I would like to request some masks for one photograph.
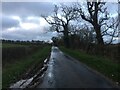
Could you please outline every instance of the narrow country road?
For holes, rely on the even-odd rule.
[[[114,86],[110,83],[110,82],[100,75],[96,74],[96,73],[89,69],[83,64],[76,60],[68,56],[64,55],[64,53],[63,53],[56,47],[52,47],[51,55],[50,57],[50,61],[48,63],[48,68],[43,79],[43,82],[36,88],[110,88]]]

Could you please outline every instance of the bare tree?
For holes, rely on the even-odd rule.
[[[56,4],[55,6],[53,14],[54,12],[54,14],[50,16],[46,17],[47,16],[42,16],[49,24],[54,26],[55,30],[59,33],[62,32],[64,36],[64,42],[66,47],[69,47],[69,29],[68,28],[70,21],[74,20],[79,17],[78,14],[79,13],[72,8],[74,7],[70,7],[63,5],[62,4],[59,8]],[[62,31],[60,28],[61,26],[63,29]]]
[[[108,26],[108,22],[105,21],[108,21],[110,19],[109,14],[107,11],[107,8],[103,6],[105,6],[105,2],[101,2],[100,1],[96,2],[87,2],[87,11],[83,10],[82,6],[79,4],[78,4],[77,8],[75,5],[76,11],[78,11],[82,19],[92,24],[96,33],[96,38],[98,42],[99,45],[104,45],[103,35],[104,37],[104,35],[108,35],[112,36],[111,40],[113,39],[114,36],[116,31],[115,27],[116,21],[112,21],[114,22],[110,25],[110,23]],[[107,31],[111,28],[113,29],[114,27],[114,32],[112,33],[107,33]],[[104,28],[106,29],[102,30],[102,26],[106,27]],[[88,11],[88,14],[85,13]],[[112,41],[110,41],[110,42],[111,43]]]
[[[119,34],[118,25],[119,25],[119,19],[118,18],[115,19],[115,18],[111,18],[111,21],[109,20],[109,22],[110,24],[109,25],[107,23],[104,23],[103,28],[102,29],[104,30],[101,32],[102,36],[108,36],[112,38],[108,42],[105,42],[108,45],[111,44],[113,42],[115,37],[118,37]],[[110,22],[111,22],[111,23]]]

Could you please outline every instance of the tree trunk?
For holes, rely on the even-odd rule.
[[[94,28],[96,32],[96,36],[98,43],[96,53],[97,51],[98,55],[104,55],[104,42],[101,34],[101,30],[99,25],[97,23],[94,27]]]
[[[70,47],[69,38],[68,32],[69,34],[68,29],[68,25],[65,25],[64,28],[64,34],[63,32],[64,36],[64,41],[65,47],[69,48]]]
[[[95,3],[95,11],[93,19],[94,20],[93,25],[96,32],[96,36],[98,43],[98,45],[102,45],[103,47],[104,43],[101,33],[101,28],[99,24],[98,23],[98,5],[96,1]]]
[[[104,45],[104,42],[102,37],[101,32],[99,25],[95,25],[94,28],[96,32],[96,37],[99,45]]]

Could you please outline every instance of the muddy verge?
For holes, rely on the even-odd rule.
[[[49,60],[50,54],[44,61],[44,62],[34,65],[32,67],[31,66],[27,72],[26,70],[26,74],[25,72],[21,77],[21,81],[20,79],[19,81],[15,83],[10,85],[11,90],[13,88],[34,88],[39,84],[42,82],[44,76],[44,72],[46,71],[48,66],[47,65],[47,64]]]

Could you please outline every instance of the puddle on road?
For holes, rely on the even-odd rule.
[[[48,60],[50,59],[45,59],[44,62],[44,64],[42,68],[32,77],[28,79],[24,79],[23,81],[23,79],[15,83],[10,86],[11,90],[13,88],[29,88],[33,86],[37,83],[39,83],[39,80],[43,78],[45,74],[44,72],[46,71],[48,66],[49,66],[48,72],[47,76],[48,76],[50,81],[53,80],[53,72],[52,74],[54,62],[54,57],[52,57],[56,54],[52,52],[51,55],[51,59],[50,57],[51,61],[49,63]]]
[[[47,78],[48,76],[49,80],[53,80],[53,75],[54,77],[53,72],[53,67],[55,63],[55,58],[52,56],[55,56],[55,53],[52,52],[51,54],[50,61],[48,64],[49,67],[47,73],[48,71]]]
[[[49,78],[51,78],[52,80],[53,76],[53,70],[54,60],[53,59],[47,64],[49,65],[48,74],[47,74]]]
[[[48,60],[49,59],[45,59],[44,62],[46,64]]]
[[[21,80],[10,86],[10,88],[24,88],[29,84],[32,82],[33,78],[32,76],[32,78],[25,80]]]
[[[48,65],[48,68],[45,74],[43,82],[37,87],[40,88],[45,88],[43,87],[50,88],[54,88],[55,86],[56,81],[55,80],[54,70],[55,68],[54,69],[55,63],[56,57],[55,59],[56,54],[53,50],[51,53],[50,59],[47,65]]]
[[[38,74],[36,74],[32,77],[28,79],[24,79],[23,81],[23,79],[11,85],[9,88],[25,88],[33,82],[34,80],[40,78],[38,79],[43,78],[44,74],[44,71],[48,70],[47,69],[47,65],[48,59],[46,59],[45,58],[44,63],[43,67],[36,73]]]

